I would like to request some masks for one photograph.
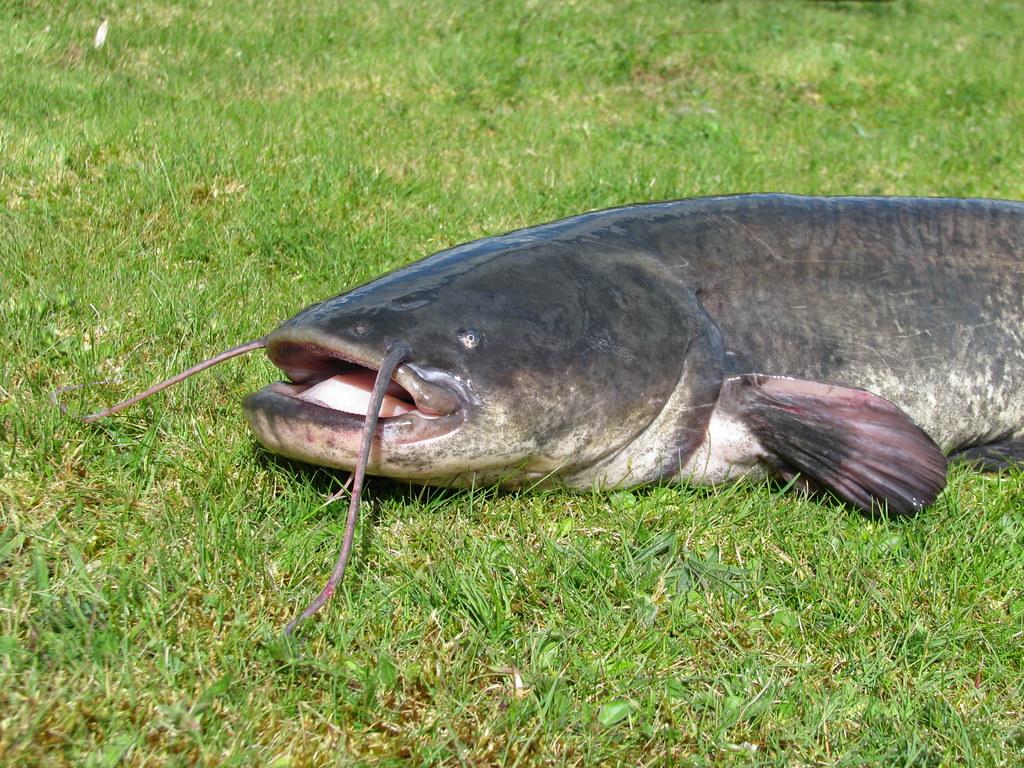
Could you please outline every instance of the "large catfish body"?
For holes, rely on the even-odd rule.
[[[902,198],[813,198],[779,195],[750,195],[640,205],[591,213],[451,248],[303,311],[266,337],[267,353],[289,378],[246,398],[246,412],[258,439],[272,451],[317,464],[352,469],[374,370],[397,343],[408,349],[381,412],[369,472],[434,484],[554,482],[576,487],[617,487],[680,478],[706,483],[765,473],[831,491],[859,507],[909,512],[930,503],[945,484],[945,453],[956,451],[994,466],[1024,458],[1024,204],[1000,201]]]

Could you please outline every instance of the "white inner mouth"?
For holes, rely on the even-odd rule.
[[[375,376],[372,372],[354,372],[334,376],[318,383],[297,395],[297,398],[326,408],[365,416],[369,407]],[[389,394],[384,395],[379,415],[383,417],[399,416],[416,410],[415,406]]]

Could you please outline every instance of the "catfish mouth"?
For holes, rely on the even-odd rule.
[[[257,423],[270,416],[275,422],[310,423],[337,433],[345,444],[362,431],[380,362],[349,351],[314,342],[281,340],[267,344],[267,356],[285,375],[288,380],[275,382],[246,398],[245,407],[259,438],[265,436]],[[456,430],[465,421],[467,397],[456,379],[446,373],[404,362],[397,367],[388,386],[378,419],[377,434],[383,443],[409,444],[442,436]],[[278,438],[272,441],[280,448],[280,429],[275,429]]]

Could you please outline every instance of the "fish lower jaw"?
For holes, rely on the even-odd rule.
[[[351,470],[355,465],[365,420],[365,413],[353,413],[339,408],[338,392],[315,392],[303,399],[303,394],[317,388],[278,382],[248,396],[243,403],[243,410],[258,441],[271,452],[316,465]],[[378,421],[375,438],[371,447],[369,472],[376,474],[392,474],[392,464],[399,471],[393,476],[417,474],[427,468],[415,466],[421,443],[432,443],[457,431],[465,421],[465,411],[442,415],[424,414],[408,404],[392,404],[388,408],[394,415],[382,415]],[[330,405],[316,403],[322,396]]]

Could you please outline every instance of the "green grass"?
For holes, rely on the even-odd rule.
[[[213,352],[261,334],[306,304],[450,244],[590,209],[634,201],[747,191],[969,195],[1024,198],[1024,48],[1020,2],[543,3],[185,3],[121,2],[70,4],[0,0],[0,762],[11,765],[549,764],[1014,765],[1024,762],[1024,477],[952,472],[949,489],[932,508],[909,522],[872,521],[848,510],[749,484],[712,492],[675,486],[611,494],[444,492],[374,482],[344,591],[287,646],[278,631],[323,583],[338,546],[343,510],[321,503],[343,476],[276,460],[257,447],[245,428],[238,400],[274,375],[257,357],[223,366],[100,426],[85,427],[51,407],[47,394],[61,384],[116,379],[122,383],[70,394],[73,411],[110,402]],[[91,47],[96,26],[110,16],[107,46]]]

